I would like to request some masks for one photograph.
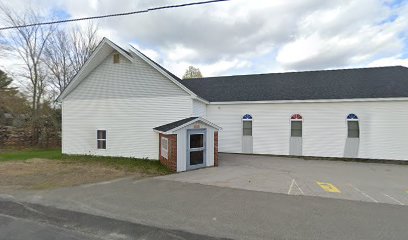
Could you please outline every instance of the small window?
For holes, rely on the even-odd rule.
[[[106,149],[106,130],[97,130],[97,149]]]
[[[245,115],[244,115],[242,120],[243,122],[243,136],[252,136],[252,120],[253,120],[251,115],[247,114]]]
[[[113,56],[113,63],[116,64],[120,63],[120,54],[118,53],[114,53]]]
[[[204,134],[191,134],[190,137],[190,148],[203,148],[204,146]]]
[[[295,114],[291,116],[291,137],[302,137],[302,129],[303,119],[301,115],[299,114]]]
[[[359,138],[360,134],[359,133],[359,120],[357,116],[358,115],[353,114],[349,114],[347,117],[347,122],[348,134],[348,138]]]
[[[168,138],[162,137],[161,140],[161,156],[167,159],[168,159]]]

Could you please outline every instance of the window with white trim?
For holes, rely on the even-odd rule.
[[[161,156],[167,159],[168,159],[168,139],[169,138],[163,137],[161,139]]]
[[[97,130],[97,149],[106,149],[106,130]]]
[[[242,119],[243,125],[243,136],[252,136],[252,121],[253,119],[251,115],[247,114],[245,115],[244,115]]]
[[[359,124],[359,120],[357,116],[358,115],[353,114],[349,114],[347,117],[348,138],[358,138],[360,137]]]
[[[291,119],[291,137],[302,137],[303,119],[301,115],[299,114],[294,114],[293,116],[292,114],[290,121]]]

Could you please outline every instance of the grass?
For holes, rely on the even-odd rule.
[[[31,149],[29,150],[11,150],[1,153],[0,154],[0,162],[4,161],[19,160],[27,160],[35,158],[50,159],[61,159],[62,157],[61,150],[59,149],[53,149],[43,150],[35,149]]]
[[[112,167],[116,169],[124,170],[128,172],[139,172],[150,175],[164,175],[170,173],[168,169],[162,165],[161,165],[159,161],[144,159],[131,158],[119,157],[104,157],[84,155],[62,155],[62,161],[73,162],[80,162],[86,164],[92,163],[95,164],[101,164]]]
[[[136,172],[148,175],[164,175],[169,173],[168,169],[162,165],[161,165],[159,161],[155,161],[144,159],[131,158],[119,157],[105,157],[85,155],[68,155],[62,154],[60,149],[39,150],[37,149],[30,149],[26,150],[12,150],[0,153],[0,162],[10,161],[27,160],[35,158],[46,159],[61,161],[68,164],[70,163],[91,164],[98,164],[111,167],[116,169],[123,170],[127,172]]]

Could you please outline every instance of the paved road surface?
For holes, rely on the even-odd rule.
[[[0,240],[52,240],[56,239],[61,240],[94,240],[98,239],[115,240],[139,239],[148,240],[180,240],[185,239],[208,240],[215,240],[216,238],[179,231],[164,229],[138,224],[77,212],[58,209],[34,204],[17,202],[4,199],[0,201]]]
[[[307,239],[320,240],[343,239],[352,240],[399,239],[404,240],[408,239],[408,207],[396,205],[296,195],[252,191],[156,179],[148,179],[140,180],[124,179],[119,181],[46,191],[17,193],[13,194],[14,198],[21,201],[38,203],[107,217],[164,229],[175,229],[207,236],[254,240],[261,239]]]

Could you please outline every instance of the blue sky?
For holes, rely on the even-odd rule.
[[[271,0],[233,0],[224,3],[161,11],[132,16],[99,20],[100,35],[109,38],[125,47],[131,43],[170,70],[180,76],[190,64],[199,67],[205,76],[326,69],[391,65],[408,65],[408,1],[372,0],[307,0],[301,1]],[[143,9],[150,7],[171,4],[175,1],[165,0],[146,1],[124,0],[119,1],[107,0],[53,0],[24,0],[2,1],[8,5],[17,9],[30,5],[49,13],[46,17],[53,16],[62,19]],[[183,0],[176,3],[198,1],[196,0]],[[87,22],[81,22],[79,26],[84,26]],[[69,28],[72,24],[63,26]]]

